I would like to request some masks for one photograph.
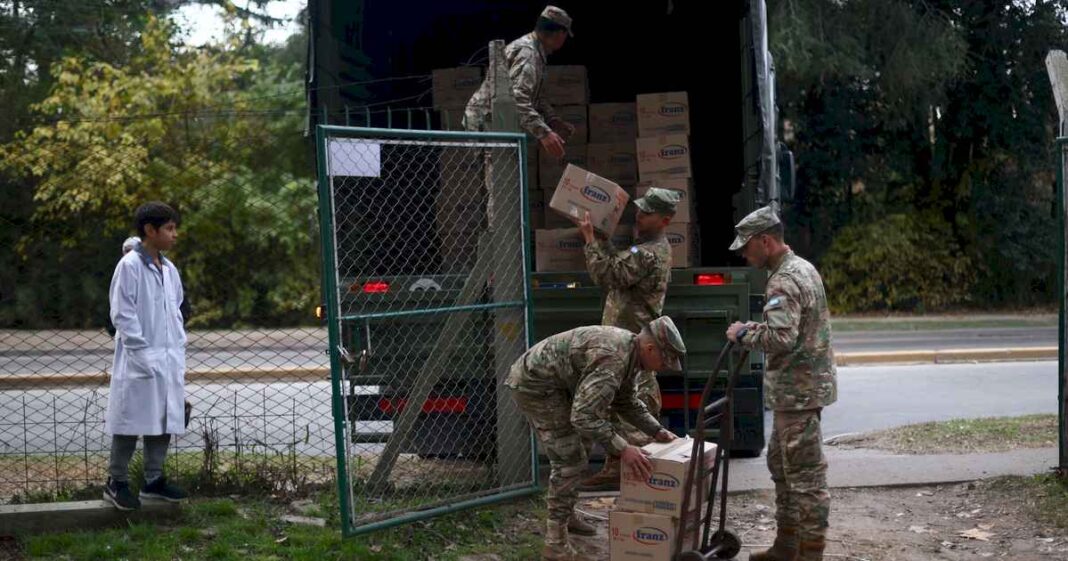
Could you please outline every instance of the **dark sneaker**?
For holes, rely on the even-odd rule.
[[[130,511],[140,509],[141,505],[140,500],[132,494],[128,482],[122,482],[114,481],[109,477],[105,486],[103,496],[104,500],[113,504],[115,508],[121,511]]]
[[[151,483],[145,485],[141,490],[140,497],[145,499],[160,500],[171,502],[180,502],[188,497],[187,493],[181,489],[167,483],[165,478],[161,477]]]

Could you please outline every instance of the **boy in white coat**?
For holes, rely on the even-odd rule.
[[[186,337],[180,305],[184,298],[180,276],[174,265],[163,254],[175,245],[180,218],[176,211],[164,203],[150,202],[137,209],[134,220],[143,244],[124,255],[116,267],[110,289],[110,317],[117,331],[115,353],[106,420],[107,433],[113,434],[108,478],[103,497],[121,511],[140,508],[140,501],[129,489],[128,465],[136,448],[138,436],[144,437],[144,468],[145,484],[140,493],[140,498],[179,501],[187,496],[182,490],[167,483],[163,475],[163,466],[171,436],[184,434],[185,401],[184,390]]]

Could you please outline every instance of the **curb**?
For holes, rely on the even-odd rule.
[[[997,348],[864,352],[842,353],[836,354],[837,366],[920,364],[947,364],[951,363],[1053,360],[1058,359],[1058,347],[1029,347],[1025,348]],[[186,383],[223,383],[243,381],[261,383],[296,382],[322,382],[331,380],[329,368],[311,367],[227,367],[207,370],[198,370],[186,372]],[[107,372],[95,373],[22,374],[0,375],[0,391],[11,390],[44,389],[56,387],[105,386],[110,383],[110,376]]]
[[[1000,348],[957,349],[910,351],[860,352],[836,354],[836,362],[838,366],[870,365],[879,364],[905,364],[979,362],[1021,361],[1034,360],[1050,360],[1058,358],[1058,347]]]

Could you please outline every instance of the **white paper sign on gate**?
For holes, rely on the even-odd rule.
[[[328,171],[329,176],[380,177],[381,173],[381,147],[380,143],[357,139],[335,138],[328,141],[329,150]]]

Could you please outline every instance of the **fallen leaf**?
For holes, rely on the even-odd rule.
[[[928,529],[922,526],[913,525],[908,528],[908,531],[919,534],[929,533]]]
[[[969,530],[957,534],[961,537],[982,541],[990,541],[988,540],[995,535],[977,528]]]
[[[917,497],[928,497],[933,496],[933,493],[932,493],[928,491],[921,491],[916,494]]]
[[[994,526],[993,524],[978,524],[977,527],[978,528],[982,530],[987,531],[991,530]]]
[[[286,536],[284,536],[274,541],[277,544],[284,544],[286,541],[287,543],[288,537]]]
[[[370,550],[375,553],[380,553],[382,550],[382,546],[377,544],[370,546]]]

